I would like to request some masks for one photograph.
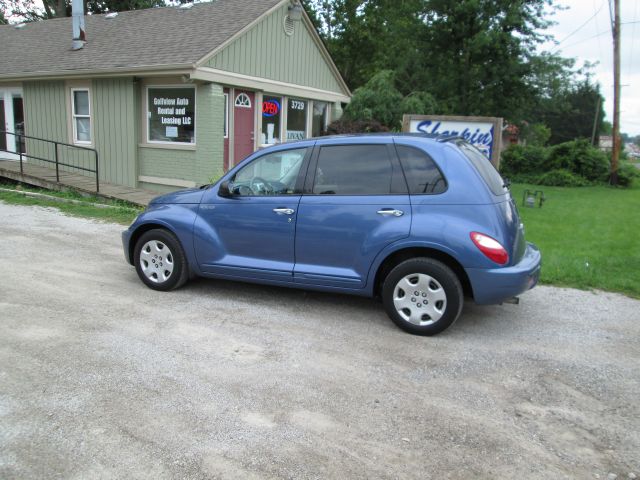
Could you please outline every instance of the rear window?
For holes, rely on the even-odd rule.
[[[465,155],[472,163],[480,174],[491,191],[496,195],[504,195],[507,191],[504,181],[499,173],[487,157],[486,157],[477,149],[471,145],[465,142],[459,142],[457,145]]]
[[[447,188],[447,184],[440,171],[433,160],[425,153],[420,150],[410,147],[400,145],[396,145],[396,150],[402,166],[404,170],[409,188],[410,194],[436,194],[444,192]]]

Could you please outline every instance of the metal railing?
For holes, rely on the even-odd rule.
[[[98,152],[96,149],[72,144],[25,135],[6,131],[0,130],[0,135],[12,135],[16,137],[16,152],[5,149],[0,149],[0,152],[5,152],[19,156],[20,168],[20,173],[24,175],[23,159],[32,159],[48,163],[55,164],[56,180],[59,184],[60,180],[60,166],[72,168],[96,174],[95,175],[96,181],[96,192],[99,192],[99,175]],[[95,168],[93,169],[78,165],[74,165],[60,161],[59,148],[61,146],[94,153],[95,164]],[[25,139],[39,141],[48,144],[54,145],[54,159],[43,158],[38,156],[26,154],[23,141]]]

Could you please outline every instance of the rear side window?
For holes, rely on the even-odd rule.
[[[393,168],[386,145],[342,145],[338,146],[325,146],[320,149],[314,181],[313,194],[354,195],[374,195],[391,194],[392,187]]]
[[[425,153],[418,149],[406,146],[396,145],[396,149],[400,160],[401,165],[404,171],[409,188],[410,194],[438,194],[444,192],[447,187],[446,182],[440,171],[433,160]]]
[[[487,157],[486,157],[478,150],[476,148],[465,142],[459,142],[457,145],[465,155],[472,163],[480,174],[491,191],[496,195],[504,195],[507,191],[504,181],[496,169]]]

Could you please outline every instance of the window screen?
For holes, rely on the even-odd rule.
[[[422,151],[411,147],[397,145],[396,149],[409,186],[409,190],[411,194],[436,194],[444,192],[447,187],[446,181],[432,159]]]
[[[392,175],[393,171],[386,145],[344,145],[340,146],[327,146],[320,149],[314,182],[313,193],[318,194],[352,195],[381,195],[391,193]]]

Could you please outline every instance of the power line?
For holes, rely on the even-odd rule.
[[[559,45],[561,44],[572,36],[579,31],[591,21],[601,10],[605,4],[606,0],[602,2],[602,3],[596,12],[590,17],[582,24],[563,39],[557,44]]]
[[[565,46],[556,48],[552,53],[555,53],[563,48],[569,48],[569,47],[577,45],[584,42],[606,34],[610,34],[612,32],[608,31],[604,31],[596,34]],[[628,25],[640,23],[640,19],[639,21],[625,22],[621,22],[620,25]]]

